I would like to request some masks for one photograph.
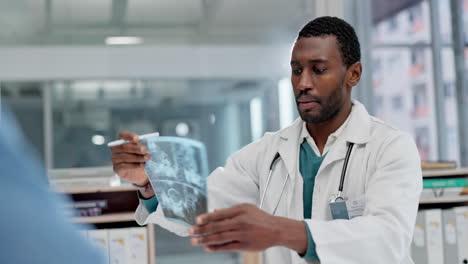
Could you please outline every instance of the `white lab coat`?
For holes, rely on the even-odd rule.
[[[353,108],[347,124],[326,156],[316,176],[312,201],[312,219],[305,219],[316,245],[316,251],[322,263],[326,264],[347,263],[359,264],[368,263],[376,264],[381,263],[404,264],[413,262],[410,256],[410,247],[422,184],[422,175],[418,151],[411,136],[389,126],[369,115],[362,104],[353,100]],[[271,213],[278,201],[285,177],[289,177],[275,215],[287,217],[292,219],[303,220],[303,181],[299,171],[299,139],[303,121],[298,119],[291,126],[274,133],[268,133],[261,139],[246,146],[229,158],[225,167],[216,169],[208,178],[209,204],[210,211],[216,208],[225,208],[241,203],[250,203],[258,205],[265,188],[271,162],[278,151],[282,158],[274,168],[264,203],[264,211]],[[347,149],[347,142],[355,143],[349,162],[343,193],[345,198],[352,199],[365,198],[366,204],[363,216],[347,220],[332,220],[329,205],[330,198],[337,192],[344,159]],[[135,216],[139,224],[155,223],[180,235],[187,235],[187,228],[165,219],[161,209],[149,214],[143,204],[139,204]],[[263,263],[307,263],[295,252],[283,247],[273,247],[263,253]]]

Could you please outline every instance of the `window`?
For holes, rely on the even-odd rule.
[[[375,98],[374,104],[376,109],[376,115],[390,124],[399,128],[417,137],[417,132],[424,128],[424,141],[420,141],[416,140],[416,142],[423,142],[427,145],[418,145],[422,159],[436,159],[437,153],[436,129],[434,108],[433,87],[433,82],[430,73],[424,70],[427,68],[431,69],[432,65],[430,49],[424,49],[416,52],[410,48],[380,48],[374,50],[373,54],[374,60],[382,61],[382,70],[373,73],[374,92]]]
[[[43,98],[44,100],[43,91],[43,84],[39,82],[2,82],[0,85],[1,102],[7,104],[11,111],[15,116],[20,127],[22,128],[24,135],[39,157],[44,161],[44,123]]]
[[[378,0],[372,2],[373,22],[373,40],[374,44],[387,44],[391,43],[395,44],[400,43],[428,43],[430,40],[430,31],[429,8],[427,1],[419,1],[408,8],[403,8],[411,1],[395,1],[395,3],[386,3],[387,1]]]
[[[372,1],[373,25],[374,33],[372,55],[372,72],[375,114],[387,122],[414,135],[422,160],[449,160],[460,161],[459,152],[457,106],[455,88],[455,66],[453,50],[451,15],[450,1],[436,1],[432,7],[427,0],[411,1],[407,0],[395,1],[387,5],[379,5],[380,0]],[[431,44],[431,8],[435,8],[439,18],[438,22],[440,34],[432,37],[441,40],[440,59],[440,65],[433,65],[434,58]],[[445,128],[440,128],[437,121],[437,113],[443,110],[445,113],[441,121]],[[468,0],[464,0],[464,10],[468,10]],[[446,148],[445,153],[439,147],[443,142]],[[390,32],[387,29],[396,25],[395,29]],[[435,81],[441,83],[440,87],[436,87]],[[468,50],[464,57],[468,59]],[[464,17],[465,25],[468,20]],[[435,109],[442,106],[444,109]],[[439,153],[444,153],[441,157]]]
[[[442,100],[445,107],[445,120],[447,131],[447,140],[446,138],[448,152],[445,158],[447,160],[452,160],[459,161],[460,159],[458,131],[458,127],[459,121],[457,111],[457,100],[455,88],[455,66],[453,48],[445,47],[447,48],[443,48],[441,55],[442,63],[442,73],[443,87],[440,88],[444,90],[444,97]]]
[[[223,166],[228,156],[267,131],[277,130],[279,126],[278,118],[269,119],[264,117],[278,117],[277,96],[278,89],[272,89],[273,94],[266,88],[278,86],[278,80],[261,79],[257,80],[186,80],[169,79],[165,80],[76,80],[47,82],[47,86],[42,82],[20,83],[16,82],[2,83],[2,100],[10,105],[37,151],[42,155],[45,151],[43,90],[49,89],[51,105],[51,133],[50,138],[53,144],[51,156],[52,160],[52,168],[73,168],[111,166],[111,154],[105,143],[115,139],[120,131],[127,130],[140,134],[158,131],[165,136],[180,136],[195,139],[205,143],[208,153],[210,171],[219,166]]]
[[[391,100],[392,100],[392,107],[394,111],[400,111],[404,109],[403,101],[403,97],[399,95],[395,96],[393,96]]]
[[[468,43],[468,10],[468,0],[463,0],[463,22],[464,26],[465,40],[465,44]]]

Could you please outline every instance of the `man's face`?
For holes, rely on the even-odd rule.
[[[303,37],[296,41],[292,52],[291,61],[291,66],[292,72],[291,79],[298,110],[301,117],[306,123],[320,123],[329,120],[335,116],[343,105],[346,99],[350,100],[350,93],[351,87],[346,87],[346,78],[347,68],[343,61],[335,36],[330,36],[312,37]]]

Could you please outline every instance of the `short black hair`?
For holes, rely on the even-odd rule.
[[[360,44],[354,28],[348,23],[340,18],[327,16],[323,16],[315,19],[306,24],[300,31],[298,35],[297,40],[303,37],[307,38],[310,37],[317,37],[329,35],[333,35],[336,36],[338,46],[339,46],[344,64],[348,67],[361,60]]]

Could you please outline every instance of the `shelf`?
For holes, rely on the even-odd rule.
[[[112,177],[114,174],[112,166],[107,166],[103,167],[97,167],[77,168],[55,169],[48,169],[48,175],[53,179],[69,179],[84,178],[82,177],[89,178]]]
[[[72,218],[74,222],[81,223],[95,224],[102,223],[109,223],[124,222],[135,221],[134,214],[134,212],[126,212],[122,213],[116,213],[103,215],[99,216],[79,217],[74,217]]]
[[[442,197],[427,199],[420,200],[419,204],[433,204],[452,203],[464,203],[464,202],[468,203],[468,195],[464,196],[456,197]]]
[[[138,190],[134,187],[130,185],[123,185],[121,186],[114,186],[88,187],[87,186],[81,187],[77,186],[75,187],[59,188],[55,190],[56,192],[61,193],[73,194],[88,193],[96,193],[115,192],[136,191]]]
[[[459,176],[468,175],[468,168],[455,168],[453,169],[441,169],[427,170],[423,170],[423,177],[443,177],[454,176],[461,175]]]

